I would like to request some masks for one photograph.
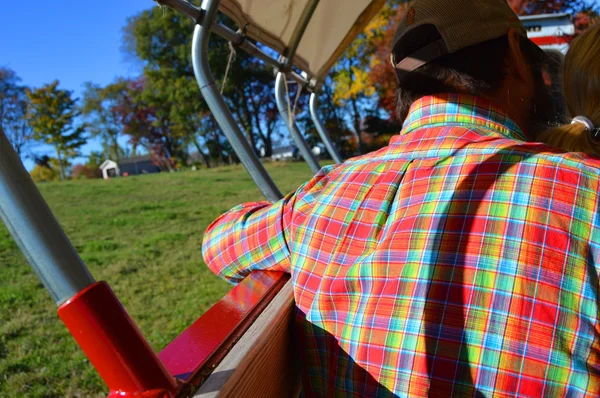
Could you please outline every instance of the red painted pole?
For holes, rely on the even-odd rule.
[[[169,373],[143,336],[135,323],[129,316],[106,282],[97,282],[77,294],[59,307],[58,314],[107,385],[110,390],[109,397],[134,397],[161,398],[174,397],[178,391],[178,383]]]

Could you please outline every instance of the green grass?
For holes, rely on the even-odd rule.
[[[96,279],[107,281],[156,351],[160,350],[228,291],[230,286],[213,275],[204,264],[200,249],[204,231],[212,220],[240,202],[262,199],[261,195],[241,166],[235,166],[194,172],[166,173],[109,180],[75,181],[41,184],[39,188],[65,231]],[[0,396],[104,396],[107,392],[106,387],[57,316],[55,305],[27,264],[4,226],[0,222]],[[283,192],[290,192],[311,176],[305,163],[268,165],[268,170]]]

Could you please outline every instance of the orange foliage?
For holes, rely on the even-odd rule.
[[[372,39],[375,50],[371,61],[369,77],[369,81],[378,93],[379,101],[379,106],[384,109],[391,115],[395,115],[395,94],[397,89],[395,72],[390,62],[389,54],[394,35],[398,24],[403,18],[407,8],[407,4],[400,4],[389,17],[385,19],[386,26],[381,29],[381,34],[376,36]]]

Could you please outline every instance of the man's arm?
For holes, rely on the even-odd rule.
[[[333,167],[329,166],[324,168],[310,181],[278,202],[272,204],[268,202],[256,202],[248,203],[237,206],[217,219],[210,225],[205,233],[202,250],[205,262],[214,273],[232,283],[238,283],[254,270],[266,270],[290,272],[290,249],[288,245],[288,240],[290,236],[290,228],[295,217],[306,212],[319,194],[326,182]]]

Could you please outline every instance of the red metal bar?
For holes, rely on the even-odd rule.
[[[98,282],[83,290],[59,307],[58,314],[107,385],[110,390],[109,397],[174,397],[178,391],[178,384],[161,362],[110,288],[105,282]]]
[[[253,273],[236,286],[226,295],[164,349],[160,352],[159,357],[171,374],[186,384],[196,385],[200,384],[213,368],[226,354],[229,350],[260,314],[289,278],[288,274],[266,271]]]
[[[569,44],[573,40],[573,36],[569,35],[562,36],[553,36],[533,37],[529,39],[539,46],[548,45],[554,45]]]

